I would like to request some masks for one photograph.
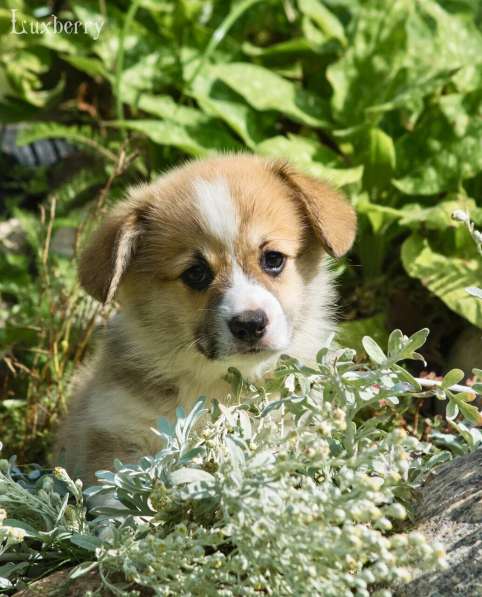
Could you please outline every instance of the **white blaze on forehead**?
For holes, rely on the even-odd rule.
[[[225,293],[220,306],[220,312],[226,321],[248,310],[262,310],[266,313],[268,320],[266,332],[260,344],[274,350],[283,350],[289,345],[290,335],[288,321],[281,305],[277,298],[266,288],[256,281],[248,278],[236,262],[233,265],[231,285]]]
[[[224,177],[219,177],[212,180],[206,180],[202,178],[196,178],[193,182],[193,184],[198,211],[198,215],[200,222],[205,229],[218,239],[229,245],[233,244],[235,240],[237,231],[237,220],[235,206],[231,196],[228,184]]]

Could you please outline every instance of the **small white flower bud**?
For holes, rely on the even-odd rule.
[[[410,533],[408,536],[409,543],[415,546],[418,546],[425,545],[426,541],[426,540],[423,534],[415,531],[415,532]]]

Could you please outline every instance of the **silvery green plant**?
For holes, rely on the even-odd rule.
[[[454,383],[460,380],[458,371],[449,372],[440,385],[425,389],[399,363],[407,359],[422,359],[418,351],[429,333],[424,329],[408,338],[397,330],[391,334],[386,352],[368,336],[363,341],[371,362],[359,363],[353,350],[320,350],[316,367],[307,367],[288,357],[282,358],[275,373],[261,385],[247,384],[236,370],[230,370],[231,398],[227,405],[201,398],[187,415],[179,408],[175,426],[162,419],[155,431],[164,441],[163,449],[131,466],[115,461],[113,471],[98,472],[99,484],[84,491],[88,501],[105,503],[86,514],[81,488],[59,468],[54,473],[71,495],[72,504],[49,488],[26,488],[14,480],[10,469],[0,473],[0,505],[8,512],[7,527],[26,529],[11,518],[29,522],[35,535],[29,530],[14,543],[7,541],[4,561],[24,563],[28,554],[48,566],[48,550],[64,555],[64,562],[81,563],[73,573],[74,577],[96,568],[100,583],[118,595],[132,595],[143,586],[152,589],[156,595],[282,595],[307,594],[368,596],[375,587],[379,596],[390,595],[390,585],[410,580],[413,570],[447,566],[442,544],[429,544],[418,532],[406,532],[405,519],[410,516],[411,492],[434,466],[450,458],[450,452],[410,436],[395,423],[404,401],[432,395],[458,407],[458,427],[468,450],[476,446],[472,423],[479,420],[479,413]],[[5,583],[14,583],[26,570],[1,567]]]

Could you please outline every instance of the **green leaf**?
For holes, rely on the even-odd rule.
[[[64,139],[76,144],[82,145],[89,149],[93,150],[100,154],[107,159],[113,161],[117,161],[117,156],[104,147],[105,142],[100,136],[96,135],[90,127],[65,126],[61,124],[50,122],[38,122],[26,126],[22,128],[17,138],[17,143],[19,146],[29,144],[42,139]]]
[[[416,114],[422,110],[424,97],[442,89],[459,68],[479,62],[482,54],[482,35],[474,20],[445,10],[439,3],[429,0],[422,2],[393,2],[388,4],[382,0],[367,0],[355,11],[351,26],[347,29],[348,35],[347,50],[338,61],[327,68],[327,77],[333,88],[332,106],[337,120],[346,127],[367,123],[377,122],[381,111],[404,107],[409,113]]]
[[[2,524],[8,527],[19,528],[25,531],[25,536],[37,539],[41,539],[41,535],[39,531],[29,524],[23,521],[15,519],[9,519],[4,520]]]
[[[388,353],[390,356],[396,354],[400,351],[402,347],[403,333],[398,329],[394,329],[390,334],[388,341]]]
[[[268,135],[268,131],[275,120],[271,114],[258,112],[246,103],[241,95],[221,81],[216,75],[216,65],[206,65],[199,76],[193,82],[191,88],[188,92],[194,97],[204,112],[221,119],[238,134],[248,147],[252,148]]]
[[[398,374],[401,379],[412,386],[413,390],[417,392],[423,390],[420,384],[415,377],[412,376],[407,370],[400,366],[396,364],[392,365],[392,367]]]
[[[459,414],[459,410],[458,406],[456,402],[452,400],[450,400],[447,405],[446,412],[446,418],[450,421],[454,420],[458,415]]]
[[[265,47],[255,46],[246,40],[242,45],[243,52],[249,56],[268,58],[279,57],[290,57],[298,55],[302,55],[312,52],[311,44],[303,37],[297,37]]]
[[[473,176],[482,170],[482,145],[480,141],[482,134],[482,92],[479,90],[466,96],[456,95],[446,95],[439,100],[439,104],[430,108],[424,115],[419,125],[414,131],[403,136],[396,144],[398,167],[397,178],[394,182],[395,186],[405,194],[427,195],[449,190],[457,190],[462,181]]]
[[[112,121],[109,125],[139,131],[157,144],[177,147],[188,154],[200,157],[226,150],[233,150],[241,148],[232,137],[222,128],[214,123],[197,124],[193,126],[181,125],[171,121],[163,121],[143,119],[124,121]]]
[[[79,547],[85,550],[95,552],[96,549],[102,545],[101,540],[96,537],[92,535],[73,534],[69,539],[70,542]]]
[[[459,369],[453,369],[445,374],[441,383],[441,387],[444,389],[450,389],[454,385],[458,384],[464,377],[464,372]]]
[[[371,360],[375,363],[379,365],[383,364],[387,359],[387,358],[383,351],[376,341],[369,336],[364,336],[362,340],[362,344],[364,349]]]
[[[235,62],[217,65],[214,72],[219,79],[238,93],[254,108],[261,111],[271,110],[282,113],[297,122],[318,128],[328,126],[329,115],[327,102],[319,96],[307,90],[263,67],[252,64]]]
[[[476,205],[475,201],[463,195],[448,195],[446,200],[442,201],[431,207],[425,207],[418,203],[406,203],[399,211],[400,220],[399,222],[401,226],[407,226],[413,229],[436,230],[446,231],[449,228],[454,228],[459,225],[453,220],[452,215],[454,211],[458,210],[469,211],[473,220],[482,220],[482,209]]]
[[[347,41],[344,32],[343,26],[335,15],[319,0],[298,0],[300,10],[315,23],[326,37],[326,39],[334,38],[340,41],[343,46],[347,45]]]
[[[482,425],[482,414],[476,406],[467,403],[462,400],[457,400],[457,404],[458,408],[463,416],[472,423],[478,426]]]
[[[100,77],[104,79],[108,79],[109,75],[101,61],[94,58],[73,54],[75,55],[66,55],[62,56],[62,59],[67,62],[75,68],[87,74],[92,77]]]
[[[386,186],[389,182],[395,169],[396,159],[394,144],[392,138],[379,128],[372,127],[368,133],[368,147],[364,162],[364,168],[363,181],[365,186],[369,189],[381,189]]]
[[[403,243],[401,254],[403,266],[409,275],[420,280],[422,284],[437,296],[451,309],[475,325],[482,328],[482,302],[473,299],[464,289],[478,284],[482,278],[482,262],[476,257],[470,259],[444,255],[433,250],[429,242],[415,233]]]
[[[262,155],[291,160],[289,161],[310,175],[329,181],[336,186],[342,186],[358,182],[362,177],[363,167],[347,168],[336,168],[339,164],[338,157],[334,152],[314,139],[289,133],[287,137],[278,136],[267,139],[256,146],[256,152]]]
[[[410,336],[407,343],[403,347],[402,354],[408,354],[412,353],[422,347],[425,343],[428,336],[430,332],[428,328],[424,328],[419,330]]]
[[[88,562],[83,562],[77,566],[70,572],[69,577],[72,580],[80,577],[92,570],[98,566],[98,562],[92,562],[86,561]]]

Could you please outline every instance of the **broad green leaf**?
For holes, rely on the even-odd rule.
[[[119,44],[120,34],[126,14],[111,2],[104,5],[107,12],[106,18],[102,12],[102,6],[97,2],[90,0],[70,0],[71,7],[77,19],[83,22],[92,22],[100,20],[106,21],[100,36],[92,45],[93,52],[101,58],[108,72],[113,72]],[[126,63],[127,67],[133,66],[144,57],[150,56],[157,51],[161,53],[167,49],[167,42],[161,45],[159,37],[155,35],[138,19],[134,19],[128,32],[124,39],[124,47],[126,55]],[[171,59],[176,58],[171,51]],[[146,68],[151,66],[147,61]]]
[[[120,91],[123,101],[127,101],[124,98],[134,90],[151,92],[152,93],[164,85],[171,83],[177,73],[178,63],[172,49],[168,47],[156,48],[156,50],[148,54],[140,55],[135,63],[123,70],[121,80]]]
[[[196,67],[188,82],[188,85],[195,80],[204,66],[224,39],[229,31],[233,26],[247,10],[260,1],[261,0],[238,0],[238,2],[232,3],[227,14],[219,25],[212,34],[206,47],[202,53],[200,61]]]
[[[290,134],[286,137],[280,136],[269,138],[256,146],[256,152],[262,155],[284,159],[289,159],[291,163],[297,166],[309,174],[329,181],[336,186],[341,186],[357,182],[362,178],[362,167],[344,169],[335,167],[339,164],[338,158],[332,150],[322,145],[316,140],[298,135]]]
[[[346,127],[364,121],[364,111],[367,107],[384,102],[396,93],[396,76],[401,66],[406,48],[406,37],[405,24],[407,16],[403,3],[392,3],[389,10],[382,10],[381,2],[367,2],[362,10],[356,11],[354,24],[350,30],[351,36],[348,40],[348,49],[338,61],[327,68],[327,77],[333,88],[332,107],[338,121]],[[375,54],[377,59],[372,59]]]
[[[254,108],[261,111],[271,110],[279,112],[300,123],[319,128],[328,126],[329,115],[326,100],[311,92],[263,67],[252,64],[232,62],[234,63],[216,65],[215,73],[218,78],[238,93]]]
[[[447,256],[433,250],[428,241],[418,235],[414,234],[403,243],[401,254],[403,266],[409,275],[420,280],[422,284],[437,296],[451,309],[475,325],[482,328],[482,302],[475,300],[465,291],[465,287],[476,286],[482,278],[482,261],[476,257],[469,259],[464,259],[463,257]]]
[[[404,107],[410,112],[418,113],[422,110],[424,97],[442,88],[458,69],[481,61],[482,51],[482,34],[472,20],[447,11],[437,2],[430,0],[422,2],[393,2],[388,4],[382,0],[366,0],[354,14],[353,24],[348,28],[348,39],[347,50],[339,61],[328,67],[327,76],[334,90],[332,105],[338,121],[346,127],[366,121],[373,122],[373,117],[381,111]]]
[[[369,189],[381,189],[388,184],[395,169],[396,159],[394,144],[391,137],[379,128],[373,127],[368,131],[368,147],[364,162],[364,168],[363,179],[365,186]]]
[[[326,37],[327,39],[334,38],[338,40],[345,46],[347,42],[342,25],[338,19],[324,4],[321,0],[298,0],[300,10],[315,23]]]
[[[194,126],[180,125],[169,120],[164,121],[141,119],[125,121],[112,121],[110,125],[137,131],[142,133],[157,144],[177,147],[187,153],[199,157],[225,150],[232,150],[240,148],[236,141],[224,130],[220,126],[213,123],[199,124]]]
[[[193,83],[191,93],[205,113],[218,117],[231,127],[251,149],[264,138],[271,123],[274,119],[270,114],[258,112],[246,103],[243,98],[217,78],[213,67],[205,67],[202,72]]]
[[[333,167],[337,165],[338,157],[334,151],[326,146],[321,144],[315,139],[290,133],[286,137],[281,135],[267,139],[258,145],[256,149],[258,153],[274,157],[284,157],[293,163],[309,165],[314,165],[315,169],[317,162],[321,167],[326,166]]]
[[[425,113],[416,130],[403,136],[396,144],[397,160],[397,179],[393,182],[397,188],[407,194],[427,195],[449,190],[456,190],[462,181],[475,175],[482,169],[482,94],[480,90],[464,97],[449,95],[440,99],[439,104]]]
[[[70,64],[75,68],[87,74],[92,77],[101,77],[105,79],[109,79],[109,74],[104,67],[101,61],[91,57],[87,57],[79,55],[65,55],[61,58]]]
[[[459,210],[467,211],[475,222],[482,221],[482,208],[476,206],[475,201],[465,196],[460,196],[448,195],[447,200],[441,201],[431,207],[424,207],[419,203],[406,203],[398,212],[401,218],[399,222],[401,226],[407,226],[413,229],[423,228],[424,229],[445,231],[449,228],[455,228],[459,224],[453,220],[452,215],[454,211]]]
[[[198,109],[178,103],[171,96],[165,95],[154,95],[146,93],[136,94],[135,92],[131,92],[127,95],[130,105],[156,116],[164,120],[169,120],[185,126],[200,126],[208,124],[213,125],[217,124],[215,120]]]

